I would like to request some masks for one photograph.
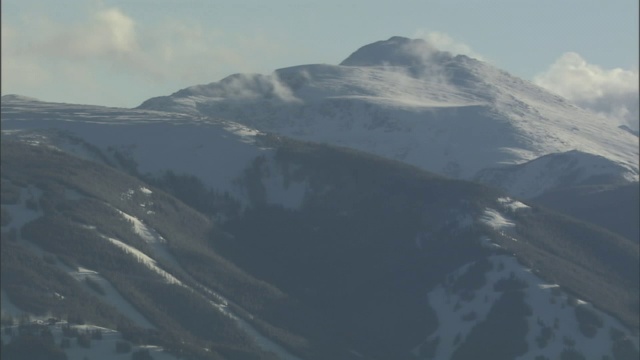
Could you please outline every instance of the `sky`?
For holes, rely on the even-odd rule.
[[[279,68],[312,63],[338,64],[361,46],[395,36],[426,39],[439,49],[475,57],[566,97],[581,106],[590,108],[632,128],[638,129],[638,0],[327,0],[321,1],[295,0],[3,0],[1,4],[2,22],[2,95],[19,94],[49,101],[124,107],[134,107],[154,96],[168,95],[188,86],[213,82],[235,73],[269,73]]]

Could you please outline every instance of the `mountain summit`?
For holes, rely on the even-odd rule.
[[[362,47],[352,54],[339,65],[346,66],[378,66],[382,65],[395,66],[420,66],[430,61],[436,61],[434,62],[449,60],[453,57],[450,53],[438,50],[423,39],[410,39],[396,36],[384,41],[379,41]]]

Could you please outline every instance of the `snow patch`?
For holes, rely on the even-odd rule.
[[[528,209],[531,208],[527,205],[526,205],[521,202],[515,200],[508,197],[502,197],[497,199],[498,203],[503,207],[503,209],[512,211],[513,212],[524,209]]]
[[[511,220],[507,218],[499,212],[493,209],[486,208],[479,220],[480,222],[485,224],[496,230],[504,231],[513,229],[515,227],[515,223]]]
[[[167,241],[154,229],[149,227],[136,217],[133,216],[116,209],[121,216],[132,224],[133,231],[137,235],[146,243],[150,245],[150,248],[153,253],[153,257],[157,259],[161,259],[174,266],[175,268],[180,269],[180,265],[166,247]]]
[[[169,273],[158,267],[156,261],[147,255],[133,247],[121,241],[101,234],[101,236],[127,253],[134,257],[137,261],[164,278],[167,283],[179,285],[184,286],[182,282]]]
[[[546,289],[559,288],[559,285],[557,284],[540,284],[537,286],[541,289]]]

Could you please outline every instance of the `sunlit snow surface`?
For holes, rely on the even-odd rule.
[[[280,69],[270,75],[236,74],[214,83],[186,88],[170,96],[154,98],[142,103],[141,108],[230,119],[258,129],[306,140],[350,147],[406,162],[434,172],[460,178],[472,179],[479,170],[524,163],[549,154],[575,151],[598,155],[620,166],[605,171],[618,173],[628,181],[638,181],[638,137],[623,131],[599,116],[582,109],[528,82],[512,76],[489,65],[463,56],[455,57],[444,56],[436,61],[429,60],[418,66],[408,67],[404,64],[382,63],[365,66],[361,63],[344,66],[315,64]],[[599,176],[601,170],[584,163],[584,171]]]
[[[511,236],[516,224],[509,216],[510,213],[514,213],[520,211],[525,211],[531,207],[519,201],[506,197],[502,197],[497,199],[498,210],[490,208],[486,208],[478,219],[480,223],[484,224],[515,241],[518,240]],[[484,240],[480,240],[482,241],[487,242]]]
[[[147,226],[142,221],[135,217],[121,211],[117,210],[125,219],[131,223],[134,232],[144,241],[149,245],[155,259],[161,259],[177,268],[180,266],[173,256],[168,250],[166,245],[167,241],[154,229]]]

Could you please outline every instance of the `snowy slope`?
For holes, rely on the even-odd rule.
[[[236,74],[214,83],[186,88],[169,96],[153,98],[143,103],[139,108],[224,118],[242,123],[260,130],[274,132],[299,139],[352,147],[409,163],[431,171],[459,178],[471,179],[481,169],[524,163],[544,155],[577,150],[589,154],[598,155],[617,165],[612,175],[630,181],[638,181],[638,138],[629,133],[543,89],[484,63],[462,55],[456,56],[438,51],[423,41],[396,37],[362,47],[339,65],[304,65],[277,70],[272,75]]]
[[[445,280],[427,293],[428,301],[438,319],[439,328],[413,349],[413,353],[423,359],[443,360],[472,358],[470,354],[478,358],[490,358],[499,354],[504,358],[525,359],[566,359],[571,354],[579,354],[588,359],[627,359],[621,355],[621,347],[634,348],[637,355],[640,339],[617,320],[588,303],[569,295],[558,284],[551,284],[538,277],[535,272],[521,264],[516,257],[500,252],[501,247],[485,236],[479,242],[484,246],[493,250],[494,254],[475,262],[466,264],[447,275]],[[475,220],[490,227],[514,241],[518,241],[514,230],[515,224],[508,214],[531,210],[529,206],[507,197],[497,198],[497,208],[488,208]],[[497,352],[491,347],[505,347]],[[505,346],[506,342],[516,346]]]
[[[490,168],[482,170],[476,175],[475,180],[488,185],[500,188],[516,197],[525,198],[532,198],[540,195],[549,189],[585,185],[624,184],[632,179],[621,164],[610,161],[602,156],[576,151],[569,152],[549,154],[522,164],[498,168]]]
[[[615,319],[601,312],[586,302],[571,297],[561,291],[558,285],[546,283],[520,264],[515,258],[503,255],[495,255],[488,258],[485,271],[482,275],[481,285],[469,293],[456,291],[456,282],[472,271],[477,271],[478,263],[468,264],[450,274],[446,283],[438,286],[428,294],[429,304],[434,308],[440,325],[437,331],[432,334],[419,346],[413,351],[420,353],[422,347],[433,347],[429,352],[433,356],[424,356],[428,359],[451,359],[453,354],[461,348],[476,328],[481,329],[480,324],[495,321],[488,319],[492,311],[495,315],[500,311],[497,307],[504,304],[499,299],[509,293],[518,295],[521,299],[523,308],[529,310],[519,321],[527,327],[523,334],[517,334],[517,340],[527,344],[526,351],[516,359],[534,359],[538,356],[543,356],[547,359],[561,359],[563,352],[576,351],[590,359],[614,358],[614,346],[618,346],[611,334],[620,331],[637,350],[638,338],[624,330],[624,326]],[[580,323],[579,316],[586,314],[593,316],[594,323],[590,330],[585,330],[588,326]],[[520,315],[514,312],[509,315],[514,318]],[[511,331],[517,331],[515,327]]]
[[[238,188],[233,185],[234,180],[257,155],[268,154],[271,150],[258,147],[254,139],[257,131],[235,123],[223,121],[205,120],[189,116],[158,112],[43,102],[4,96],[2,103],[2,136],[16,138],[31,143],[49,145],[90,160],[105,160],[114,163],[113,150],[135,161],[139,174],[158,174],[170,169],[177,174],[190,174],[200,178],[206,185],[221,191],[227,191],[242,198]]]
[[[76,268],[72,268],[55,259],[55,266],[59,268],[76,280],[83,283],[87,278],[98,284],[102,288],[101,300],[115,307],[121,313],[138,325],[147,328],[154,328],[154,326],[128,301],[117,291],[110,282],[97,272],[90,269],[80,267]],[[57,258],[53,254],[49,253],[32,242],[24,241],[21,235],[24,225],[39,218],[44,215],[42,211],[38,209],[32,209],[27,206],[27,201],[38,202],[43,191],[33,186],[20,189],[21,194],[18,203],[12,205],[8,204],[2,204],[3,208],[8,212],[11,217],[11,221],[6,225],[2,226],[2,230],[15,229],[17,236],[17,240],[22,242],[25,247],[42,257],[48,255],[53,259]],[[16,317],[23,313],[23,311],[10,302],[3,289],[2,294],[1,311]],[[91,289],[88,285],[86,289]]]

